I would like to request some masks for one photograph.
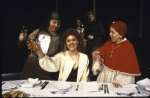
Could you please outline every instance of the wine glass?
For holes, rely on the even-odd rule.
[[[31,53],[30,53],[29,57],[35,57],[37,56],[33,55],[33,49],[31,49]],[[31,38],[29,38],[30,43],[33,39]],[[36,42],[37,42],[37,41],[36,40]]]
[[[93,50],[93,52],[96,52],[94,53],[99,54],[101,52],[97,51],[98,47],[94,47]],[[94,62],[96,61],[96,58],[93,58]]]
[[[36,57],[33,53],[33,49],[31,49],[31,55],[30,53],[29,57]],[[28,37],[30,42],[34,40],[32,36],[31,36],[29,37]],[[40,46],[40,43],[38,39],[37,38],[35,42],[39,44]]]
[[[26,38],[30,39],[27,41],[31,42],[33,39],[34,41],[33,36],[28,37],[30,36],[27,37],[28,27],[24,25],[23,24],[21,31],[21,33],[25,34],[24,35],[24,39],[22,40],[26,41]],[[31,48],[31,52],[29,56],[30,57],[35,57],[37,56],[33,55],[33,50]]]
[[[26,41],[28,29],[28,27],[23,25],[21,29],[21,33],[25,34],[19,37],[23,39],[19,40],[24,42],[25,41]]]

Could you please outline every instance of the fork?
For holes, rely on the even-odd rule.
[[[136,88],[139,94],[141,93],[136,85],[135,89]]]
[[[103,90],[103,83],[102,85],[99,89],[98,91]]]
[[[4,89],[1,91],[12,91],[18,88],[18,86],[13,88],[8,89]]]

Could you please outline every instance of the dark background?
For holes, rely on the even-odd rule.
[[[1,33],[0,44],[1,48],[0,48],[1,61],[2,73],[14,73],[21,72],[28,54],[31,51],[27,51],[20,49],[17,47],[18,37],[20,33],[21,26],[24,24],[24,25],[28,26],[29,30],[28,34],[29,34],[38,27],[46,22],[51,12],[52,12],[56,10],[56,0],[44,0],[40,1],[36,0],[25,0],[27,1],[18,0],[6,1],[2,0],[0,4],[1,4]],[[124,0],[126,1],[118,0],[95,0],[96,2],[96,20],[101,22],[103,24],[105,32],[106,42],[109,38],[109,27],[111,22],[118,19],[119,20],[126,22],[128,26],[128,32],[127,37],[132,43],[135,49],[140,68],[143,68],[150,69],[149,56],[150,56],[149,47],[150,43],[149,39],[150,31],[149,26],[150,28],[150,14],[149,10],[150,8],[148,0]],[[84,17],[87,12],[92,11],[93,11],[93,0],[57,0],[58,7],[58,11],[59,11],[62,17],[61,25],[62,33],[63,33],[65,29],[72,26],[74,22],[77,18],[81,19],[82,23],[84,24],[86,20]],[[142,25],[142,35],[143,36],[139,37],[139,26],[141,22],[138,22],[141,16],[143,20]],[[140,8],[143,8],[143,15],[140,11]]]

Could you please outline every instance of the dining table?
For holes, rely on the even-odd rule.
[[[2,94],[12,91],[21,91],[25,92],[25,97],[149,97],[150,95],[150,91],[143,90],[138,84],[130,84],[117,88],[111,83],[97,83],[96,81],[86,82],[78,82],[62,81],[44,80],[38,80],[39,82],[35,85],[32,87],[24,87],[23,84],[28,80],[12,80],[10,81],[1,81],[2,89]],[[13,89],[9,89],[5,90],[4,86],[6,87],[5,83],[6,84],[12,84],[17,86]]]

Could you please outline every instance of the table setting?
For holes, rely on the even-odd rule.
[[[20,80],[6,81],[2,81],[2,94],[4,97],[8,96],[12,96],[16,97],[20,96],[21,97],[148,97],[150,94],[150,89],[149,91],[150,84],[149,84],[150,82],[148,78],[139,81],[135,84],[130,84],[123,86],[119,88],[115,88],[112,83],[97,83],[96,81],[86,82],[80,82],[60,81],[44,80],[40,80],[37,78],[30,78],[26,80]]]

